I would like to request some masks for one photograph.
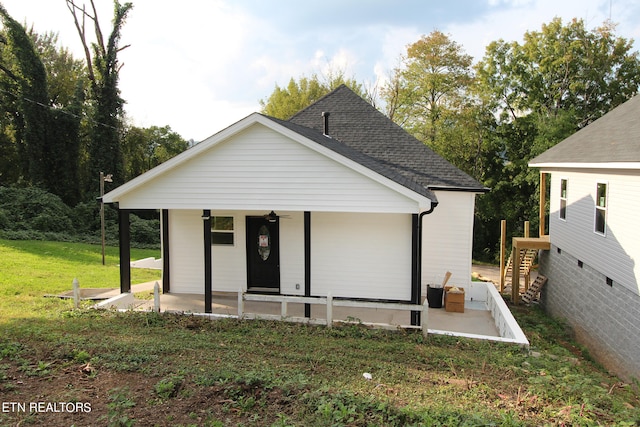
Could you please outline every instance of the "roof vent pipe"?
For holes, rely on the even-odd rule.
[[[322,112],[323,122],[323,133],[325,136],[329,136],[329,119],[330,113],[328,112]]]

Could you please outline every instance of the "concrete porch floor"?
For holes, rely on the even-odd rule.
[[[493,318],[483,302],[475,302],[465,301],[465,313],[448,312],[443,308],[429,308],[427,328],[430,332],[441,333],[457,333],[500,337]],[[380,309],[342,307],[333,307],[333,320],[356,321],[395,325],[410,325],[410,315],[408,311]],[[160,294],[160,308],[161,312],[204,313],[204,296],[200,294],[175,294]],[[237,293],[214,293],[212,297],[212,310],[214,314],[237,316]],[[281,315],[281,303],[245,301],[245,308],[244,312],[256,315]],[[304,304],[289,303],[287,309],[287,315],[291,317],[304,317]],[[326,307],[322,305],[311,305],[311,318],[318,319],[326,319]],[[152,310],[154,304],[153,300],[136,300],[136,310]],[[153,289],[153,282],[134,286],[133,293]]]

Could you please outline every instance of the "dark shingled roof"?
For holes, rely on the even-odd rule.
[[[640,162],[640,95],[635,97],[618,106],[603,116],[530,161],[529,164],[533,166],[541,164],[556,163],[605,163],[628,162]]]
[[[415,192],[424,196],[437,203],[437,197],[427,188],[420,185],[416,182],[409,179],[399,174],[392,168],[374,158],[354,149],[347,145],[332,138],[327,137],[323,133],[313,129],[298,125],[289,121],[280,120],[269,116],[264,116],[311,140],[338,153],[339,154],[368,168],[387,178],[392,180]]]
[[[287,121],[272,119],[292,130],[367,167],[372,170],[406,187],[435,201],[435,196],[428,190],[446,190],[484,192],[488,190],[474,179],[444,159],[424,144],[416,139],[347,87],[342,85],[313,104],[297,113]],[[323,112],[329,112],[329,137],[323,135],[324,121]]]

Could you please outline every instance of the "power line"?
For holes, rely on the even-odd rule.
[[[0,88],[0,92],[8,94],[16,98],[16,99],[20,99],[51,110],[57,111],[61,113],[81,120],[84,119],[93,124],[116,130],[121,130],[111,125],[99,122],[70,112],[63,109],[56,108],[52,106],[41,103],[41,102],[30,99],[24,96],[17,95],[9,91]]]

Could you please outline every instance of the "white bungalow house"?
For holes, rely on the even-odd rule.
[[[638,222],[640,207],[640,96],[636,96],[532,160],[528,166],[539,168],[542,173],[551,175],[549,234],[551,249],[540,253],[540,270],[548,279],[541,296],[541,303],[552,316],[565,319],[575,332],[577,338],[603,366],[623,377],[640,378],[640,229]]]
[[[475,195],[488,190],[400,128],[344,85],[284,122],[255,112],[170,160],[104,195],[103,202],[117,204],[122,224],[128,224],[129,211],[140,209],[161,210],[162,227],[163,293],[203,293],[204,312],[211,312],[212,291],[243,291],[289,295],[342,297],[420,303],[428,283],[440,283],[447,271],[453,273],[449,282],[462,286],[470,286],[474,205]],[[129,251],[129,227],[120,226],[121,292],[130,292]],[[414,313],[412,323],[419,322],[419,312]]]

